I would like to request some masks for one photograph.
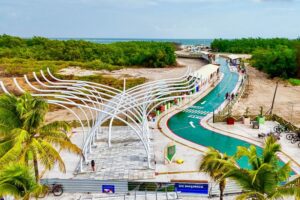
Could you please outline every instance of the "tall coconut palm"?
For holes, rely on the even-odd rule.
[[[220,200],[224,199],[223,198],[223,194],[225,189],[226,184],[226,180],[223,176],[225,172],[227,172],[230,165],[234,165],[234,160],[229,156],[225,154],[220,153],[219,151],[213,148],[209,148],[202,158],[200,165],[200,171],[207,173],[214,181],[218,182],[220,191]]]
[[[70,139],[66,133],[70,131],[70,127],[66,122],[58,121],[47,124],[45,122],[45,116],[48,111],[48,104],[42,99],[34,97],[27,93],[18,98],[12,95],[2,95],[0,98],[0,167],[12,161],[19,161],[23,162],[27,165],[33,164],[35,172],[36,181],[39,182],[39,163],[46,169],[51,170],[55,164],[58,164],[60,170],[65,172],[65,166],[63,160],[59,154],[59,150],[66,150],[77,154],[81,154],[81,150],[74,144],[70,140]]]
[[[230,165],[230,167],[225,170],[225,175],[221,178],[229,178],[234,180],[242,187],[245,192],[237,197],[237,199],[255,199],[259,200],[266,199],[282,199],[287,196],[295,196],[298,200],[300,197],[300,179],[297,178],[291,182],[284,184],[288,179],[290,175],[291,170],[289,162],[280,167],[280,162],[277,155],[281,150],[281,146],[274,137],[268,137],[265,142],[265,145],[262,153],[260,154],[257,150],[255,146],[251,146],[248,148],[242,147],[238,147],[238,150],[235,156],[237,160],[243,157],[246,157],[249,163],[250,169],[245,169]]]
[[[5,195],[13,196],[17,199],[21,198],[25,200],[29,200],[31,196],[36,196],[44,190],[43,186],[41,186],[36,183],[34,174],[30,171],[28,167],[25,166],[18,163],[13,163],[15,164],[10,164],[5,166],[5,167],[0,170],[0,196],[7,196]]]

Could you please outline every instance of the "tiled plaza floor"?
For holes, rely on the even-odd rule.
[[[90,165],[91,164],[85,164],[83,168],[84,172],[77,175],[78,178],[92,178],[105,180],[124,179],[134,180],[141,179],[147,179],[154,178],[155,173],[153,169],[149,169],[147,159],[146,153],[143,145],[139,138],[127,127],[113,127],[112,132],[112,139],[111,143],[112,145],[109,149],[107,140],[108,132],[108,128],[104,127],[102,132],[100,136],[96,142],[96,146],[92,148],[92,153],[88,153],[88,161],[94,160],[96,169],[94,173]],[[154,161],[153,154],[152,152],[151,165],[154,168]],[[153,153],[153,149],[151,146],[151,150]]]

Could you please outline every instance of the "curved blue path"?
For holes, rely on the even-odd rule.
[[[213,147],[221,152],[229,155],[233,155],[236,151],[237,146],[242,146],[249,147],[250,145],[248,142],[220,134],[213,131],[208,130],[203,127],[199,125],[199,120],[204,117],[209,113],[216,109],[223,103],[225,99],[225,95],[227,92],[231,93],[234,89],[238,82],[238,74],[230,71],[225,60],[221,58],[219,60],[221,72],[224,74],[224,78],[222,80],[211,92],[198,102],[184,111],[178,113],[169,119],[168,126],[172,132],[181,137],[185,139],[203,146],[209,147]],[[246,158],[239,161],[239,165],[246,168],[248,167]],[[263,149],[258,148],[260,152]],[[194,123],[194,127],[190,126]]]

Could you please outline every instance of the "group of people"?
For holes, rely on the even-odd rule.
[[[236,95],[233,93],[231,93],[231,94],[227,92],[225,95],[225,99],[230,101],[234,100],[234,99]]]

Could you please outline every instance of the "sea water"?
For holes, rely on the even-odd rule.
[[[71,40],[69,39],[76,40],[81,40],[93,42],[97,43],[106,44],[118,42],[138,41],[147,41],[166,42],[171,42],[178,43],[184,45],[203,45],[210,46],[211,42],[212,44],[213,39],[159,39],[141,38],[54,38],[52,39],[65,40]]]

